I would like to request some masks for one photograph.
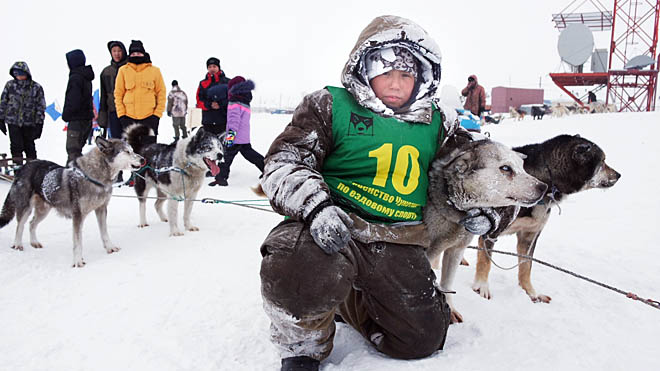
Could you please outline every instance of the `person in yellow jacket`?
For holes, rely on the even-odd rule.
[[[145,50],[140,40],[132,40],[130,45],[128,62],[119,69],[116,77],[114,94],[116,110],[123,130],[134,123],[140,123],[154,130],[154,137],[144,138],[144,143],[155,143],[158,132],[159,120],[163,113],[166,105],[166,89],[162,75],[159,68],[152,65],[149,54]]]

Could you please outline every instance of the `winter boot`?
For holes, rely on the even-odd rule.
[[[284,358],[281,362],[282,366],[281,371],[318,371],[319,367],[320,361],[314,359],[306,356],[299,356],[295,357]]]
[[[217,186],[215,185],[222,186],[228,186],[228,181],[225,179],[216,179],[216,180],[210,183],[209,182],[209,186]]]

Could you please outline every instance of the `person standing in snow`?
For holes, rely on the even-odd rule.
[[[140,40],[132,40],[129,49],[128,63],[119,68],[115,84],[114,94],[116,111],[122,127],[122,131],[134,123],[140,123],[153,130],[154,135],[141,138],[143,145],[155,143],[157,139],[159,121],[165,109],[166,101],[166,89],[160,69],[152,65],[149,54],[145,50],[143,44]]]
[[[66,54],[67,63],[70,70],[62,115],[62,119],[68,123],[67,130],[66,148],[67,156],[67,164],[79,157],[82,156],[82,150],[88,137],[92,129],[92,120],[94,117],[94,112],[92,90],[92,81],[94,78],[94,73],[91,65],[85,65],[86,59],[83,51],[79,49],[75,49]]]
[[[9,130],[10,149],[13,158],[23,157],[29,159],[36,159],[37,155],[34,141],[40,138],[42,133],[46,106],[43,88],[33,80],[30,71],[26,62],[18,61],[13,64],[9,72],[13,79],[7,82],[0,97],[0,131],[6,135]]]
[[[178,140],[180,136],[179,131],[181,131],[181,135],[183,138],[187,138],[187,130],[185,122],[188,106],[187,94],[179,87],[177,80],[172,80],[172,88],[168,95],[167,106],[167,115],[173,118],[172,119],[175,134],[174,141]]]
[[[215,134],[220,134],[226,131],[227,115],[227,86],[229,79],[221,69],[219,58],[211,57],[206,61],[207,69],[207,73],[204,80],[199,83],[196,95],[196,107],[202,109],[202,125],[204,129]]]
[[[122,127],[116,111],[114,93],[115,83],[119,68],[126,64],[128,56],[124,44],[120,41],[109,41],[107,45],[109,51],[111,55],[111,63],[103,69],[100,76],[100,105],[98,115],[98,120],[99,126],[109,133],[108,137],[111,138],[121,139],[122,135]]]
[[[271,231],[262,244],[261,287],[264,309],[271,321],[271,339],[280,352],[283,370],[316,370],[332,350],[336,316],[354,328],[384,354],[399,359],[424,358],[444,347],[451,312],[442,293],[434,284],[436,277],[425,254],[425,247],[429,242],[428,233],[421,220],[422,208],[426,203],[429,167],[439,147],[458,135],[471,137],[458,126],[454,110],[442,110],[432,101],[440,81],[441,57],[438,46],[421,27],[409,20],[393,16],[383,16],[375,19],[363,30],[345,65],[341,78],[344,88],[328,87],[307,95],[296,109],[291,122],[272,144],[267,154],[261,185],[275,211],[288,217]],[[479,235],[492,230],[498,222],[476,214],[471,221],[483,227]]]
[[[470,111],[475,115],[480,117],[482,112],[486,109],[486,98],[485,89],[480,85],[478,83],[476,75],[472,75],[468,77],[468,82],[467,86],[463,89],[461,93],[466,99],[464,104],[464,108]]]
[[[243,157],[253,164],[263,173],[264,167],[264,157],[252,148],[250,141],[250,123],[251,113],[250,104],[252,100],[252,91],[255,86],[252,80],[247,80],[241,76],[235,76],[228,83],[227,133],[225,139],[225,150],[223,160],[220,164],[220,171],[216,176],[216,180],[208,184],[211,186],[227,186],[231,165],[235,156],[240,152]]]

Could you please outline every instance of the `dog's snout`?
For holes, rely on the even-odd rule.
[[[222,154],[223,153],[218,153],[217,156],[216,155],[218,161],[221,161],[223,157]]]
[[[541,194],[545,194],[546,190],[547,192],[548,187],[545,183],[539,182],[536,187],[537,191]]]

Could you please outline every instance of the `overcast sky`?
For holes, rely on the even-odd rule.
[[[435,1],[400,0],[360,1],[356,0],[312,1],[210,1],[186,0],[173,3],[141,0],[81,1],[22,1],[2,1],[0,8],[0,67],[7,71],[16,60],[27,61],[35,80],[45,87],[47,104],[56,99],[62,104],[68,76],[65,53],[76,48],[82,49],[95,72],[94,89],[98,88],[100,71],[111,61],[106,45],[109,40],[120,40],[128,47],[132,39],[141,39],[155,66],[161,69],[168,90],[172,79],[177,79],[191,99],[206,71],[205,60],[211,56],[219,57],[222,68],[229,77],[240,75],[253,79],[257,87],[254,104],[279,104],[295,106],[303,95],[328,85],[340,85],[339,75],[361,30],[376,16],[390,14],[412,19],[426,29],[439,45],[443,56],[442,84],[463,88],[468,75],[476,74],[488,93],[496,86],[536,88],[540,85],[546,90],[545,99],[560,97],[559,91],[547,75],[551,72],[566,72],[557,53],[558,32],[551,20],[551,15],[562,10],[570,1],[491,0]],[[607,48],[609,32],[595,33],[597,48]]]

